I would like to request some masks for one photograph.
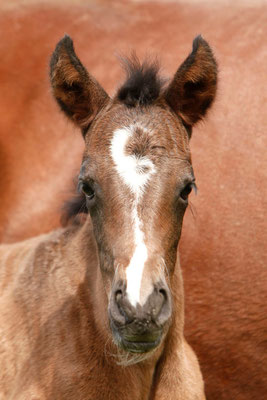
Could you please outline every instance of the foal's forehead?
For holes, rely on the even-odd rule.
[[[129,155],[132,154],[140,157],[158,154],[172,155],[173,156],[177,155],[186,159],[190,160],[189,140],[185,129],[181,123],[169,111],[157,106],[130,109],[122,105],[117,105],[113,107],[97,121],[93,128],[89,133],[86,143],[86,149],[85,154],[89,155],[91,159],[102,156],[108,157],[110,152],[110,147],[117,140],[118,145],[120,140],[124,140],[124,152]]]

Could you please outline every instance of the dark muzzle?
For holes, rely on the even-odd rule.
[[[109,308],[109,314],[110,324],[115,341],[119,346],[128,351],[142,353],[150,351],[154,349],[160,344],[162,339],[168,328],[171,315],[171,297],[170,292],[166,284],[158,284],[154,286],[154,290],[148,297],[144,305],[137,304],[134,308],[128,300],[126,293],[126,286],[123,281],[119,281],[113,285]]]

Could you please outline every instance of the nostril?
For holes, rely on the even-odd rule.
[[[153,308],[153,319],[155,323],[159,326],[162,326],[167,322],[171,315],[171,299],[169,290],[167,286],[161,283],[162,284],[156,285],[155,284],[155,288],[153,296],[151,299],[153,302],[154,307]]]
[[[117,325],[124,325],[126,321],[126,317],[122,307],[123,297],[123,293],[121,289],[115,289],[111,298],[109,306],[110,314],[112,321]]]
[[[119,325],[123,325],[129,323],[133,320],[134,316],[134,313],[132,308],[126,297],[125,292],[125,287],[121,285],[116,285],[118,286],[114,289],[110,304],[111,315],[114,322],[118,324]]]
[[[161,288],[160,290],[159,288],[159,292],[163,297],[165,299],[167,299],[167,293],[165,289]]]
[[[122,290],[118,289],[117,291],[116,289],[115,296],[116,302],[119,302],[122,298]]]

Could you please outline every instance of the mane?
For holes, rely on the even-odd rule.
[[[151,61],[147,59],[141,64],[134,52],[129,58],[125,57],[121,59],[122,65],[126,73],[126,80],[120,88],[119,88],[117,96],[120,101],[129,107],[134,107],[138,105],[144,106],[152,104],[159,96],[165,84],[165,80],[159,74],[160,67],[159,66],[158,60]]]

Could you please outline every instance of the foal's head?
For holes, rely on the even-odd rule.
[[[85,150],[79,178],[79,187],[85,193],[87,207],[93,223],[95,237],[98,247],[101,273],[108,300],[108,313],[113,336],[117,344],[128,351],[143,353],[155,349],[161,342],[169,327],[172,314],[172,296],[173,278],[176,262],[177,247],[180,236],[183,217],[188,203],[188,196],[195,184],[195,180],[190,157],[189,142],[192,126],[205,115],[215,96],[217,69],[209,44],[199,36],[194,40],[192,52],[177,71],[169,85],[163,85],[156,65],[140,64],[134,59],[127,62],[127,80],[112,99],[87,71],[76,56],[71,38],[66,35],[58,44],[51,60],[51,79],[54,96],[67,116],[81,128],[85,141]],[[181,297],[181,306],[183,294],[182,290],[174,295]]]

